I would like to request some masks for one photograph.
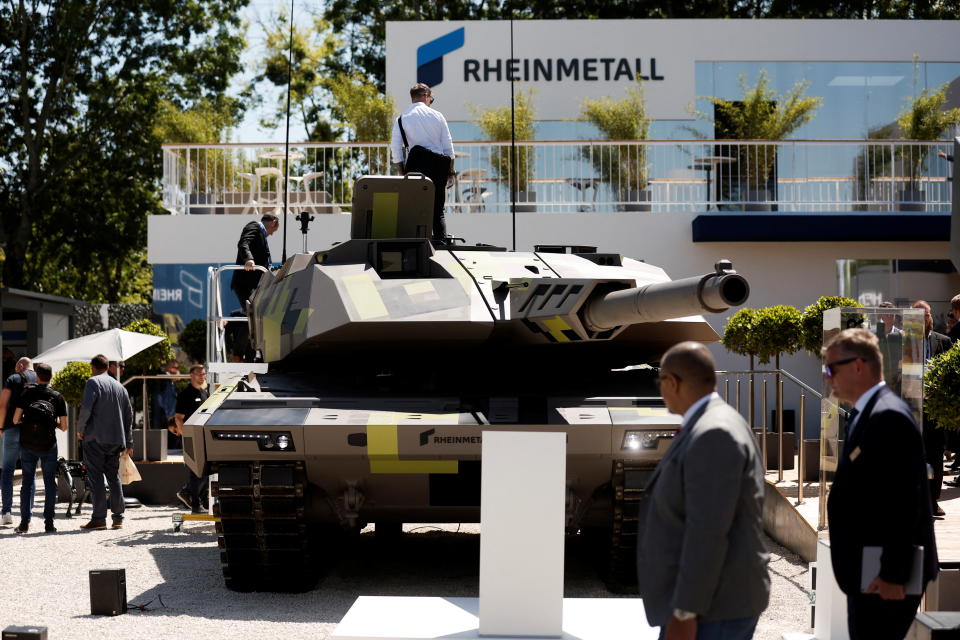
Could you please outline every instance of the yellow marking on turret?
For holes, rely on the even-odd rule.
[[[372,238],[397,238],[399,198],[399,193],[374,193],[373,199]]]
[[[367,450],[371,473],[396,474],[422,474],[435,473],[454,474],[458,473],[458,460],[399,460],[399,452],[397,414],[389,412],[372,412],[368,418],[367,432]]]
[[[314,310],[309,308],[301,309],[299,314],[298,319],[293,331],[296,335],[304,332],[307,323]]]
[[[568,342],[571,340],[562,332],[565,330],[570,330],[571,328],[564,318],[560,316],[556,316],[552,318],[542,321],[543,324],[554,338],[559,342]]]
[[[345,276],[342,281],[355,308],[360,320],[387,316],[388,312],[371,278],[365,274]]]
[[[421,281],[404,285],[404,288],[407,294],[411,296],[419,294],[432,293],[436,291],[433,283],[427,280],[428,281]]]

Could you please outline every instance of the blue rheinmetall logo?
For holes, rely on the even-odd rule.
[[[443,56],[464,46],[465,36],[465,31],[462,27],[431,41],[417,48],[417,82],[423,83],[433,87],[443,82]]]

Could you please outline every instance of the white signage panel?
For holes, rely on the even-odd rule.
[[[508,105],[512,78],[515,90],[533,89],[538,120],[560,120],[577,118],[584,97],[610,96],[618,100],[638,77],[642,81],[649,112],[654,119],[678,120],[693,119],[688,109],[695,98],[695,63],[699,61],[913,61],[915,54],[921,61],[960,61],[960,48],[956,35],[960,30],[959,21],[749,20],[521,20],[513,22],[512,49],[510,21],[463,21],[387,22],[386,87],[399,109],[410,102],[408,89],[417,80],[435,87],[436,106],[451,121],[474,121],[477,109]]]

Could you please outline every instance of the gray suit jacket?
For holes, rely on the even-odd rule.
[[[133,448],[132,430],[133,412],[128,393],[122,385],[106,373],[89,377],[86,383],[78,424],[78,431],[84,435],[84,441],[96,441],[105,446],[122,445],[126,448]]]
[[[638,541],[638,583],[648,622],[656,626],[664,626],[675,608],[695,612],[705,621],[730,620],[759,615],[767,606],[770,588],[767,566],[769,558],[762,537],[762,504],[764,493],[762,462],[755,439],[742,417],[721,399],[713,398],[696,413],[676,437],[648,483],[647,496],[641,505]]]

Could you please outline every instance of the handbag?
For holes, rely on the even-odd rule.
[[[119,472],[122,484],[126,485],[142,480],[141,476],[136,466],[128,454],[124,452],[120,456]]]
[[[405,158],[404,169],[405,173],[418,172],[428,176],[446,176],[450,170],[450,157],[434,152],[420,145],[416,145],[408,150],[409,146],[402,123],[402,117],[398,117],[398,124],[403,142],[403,146]]]

